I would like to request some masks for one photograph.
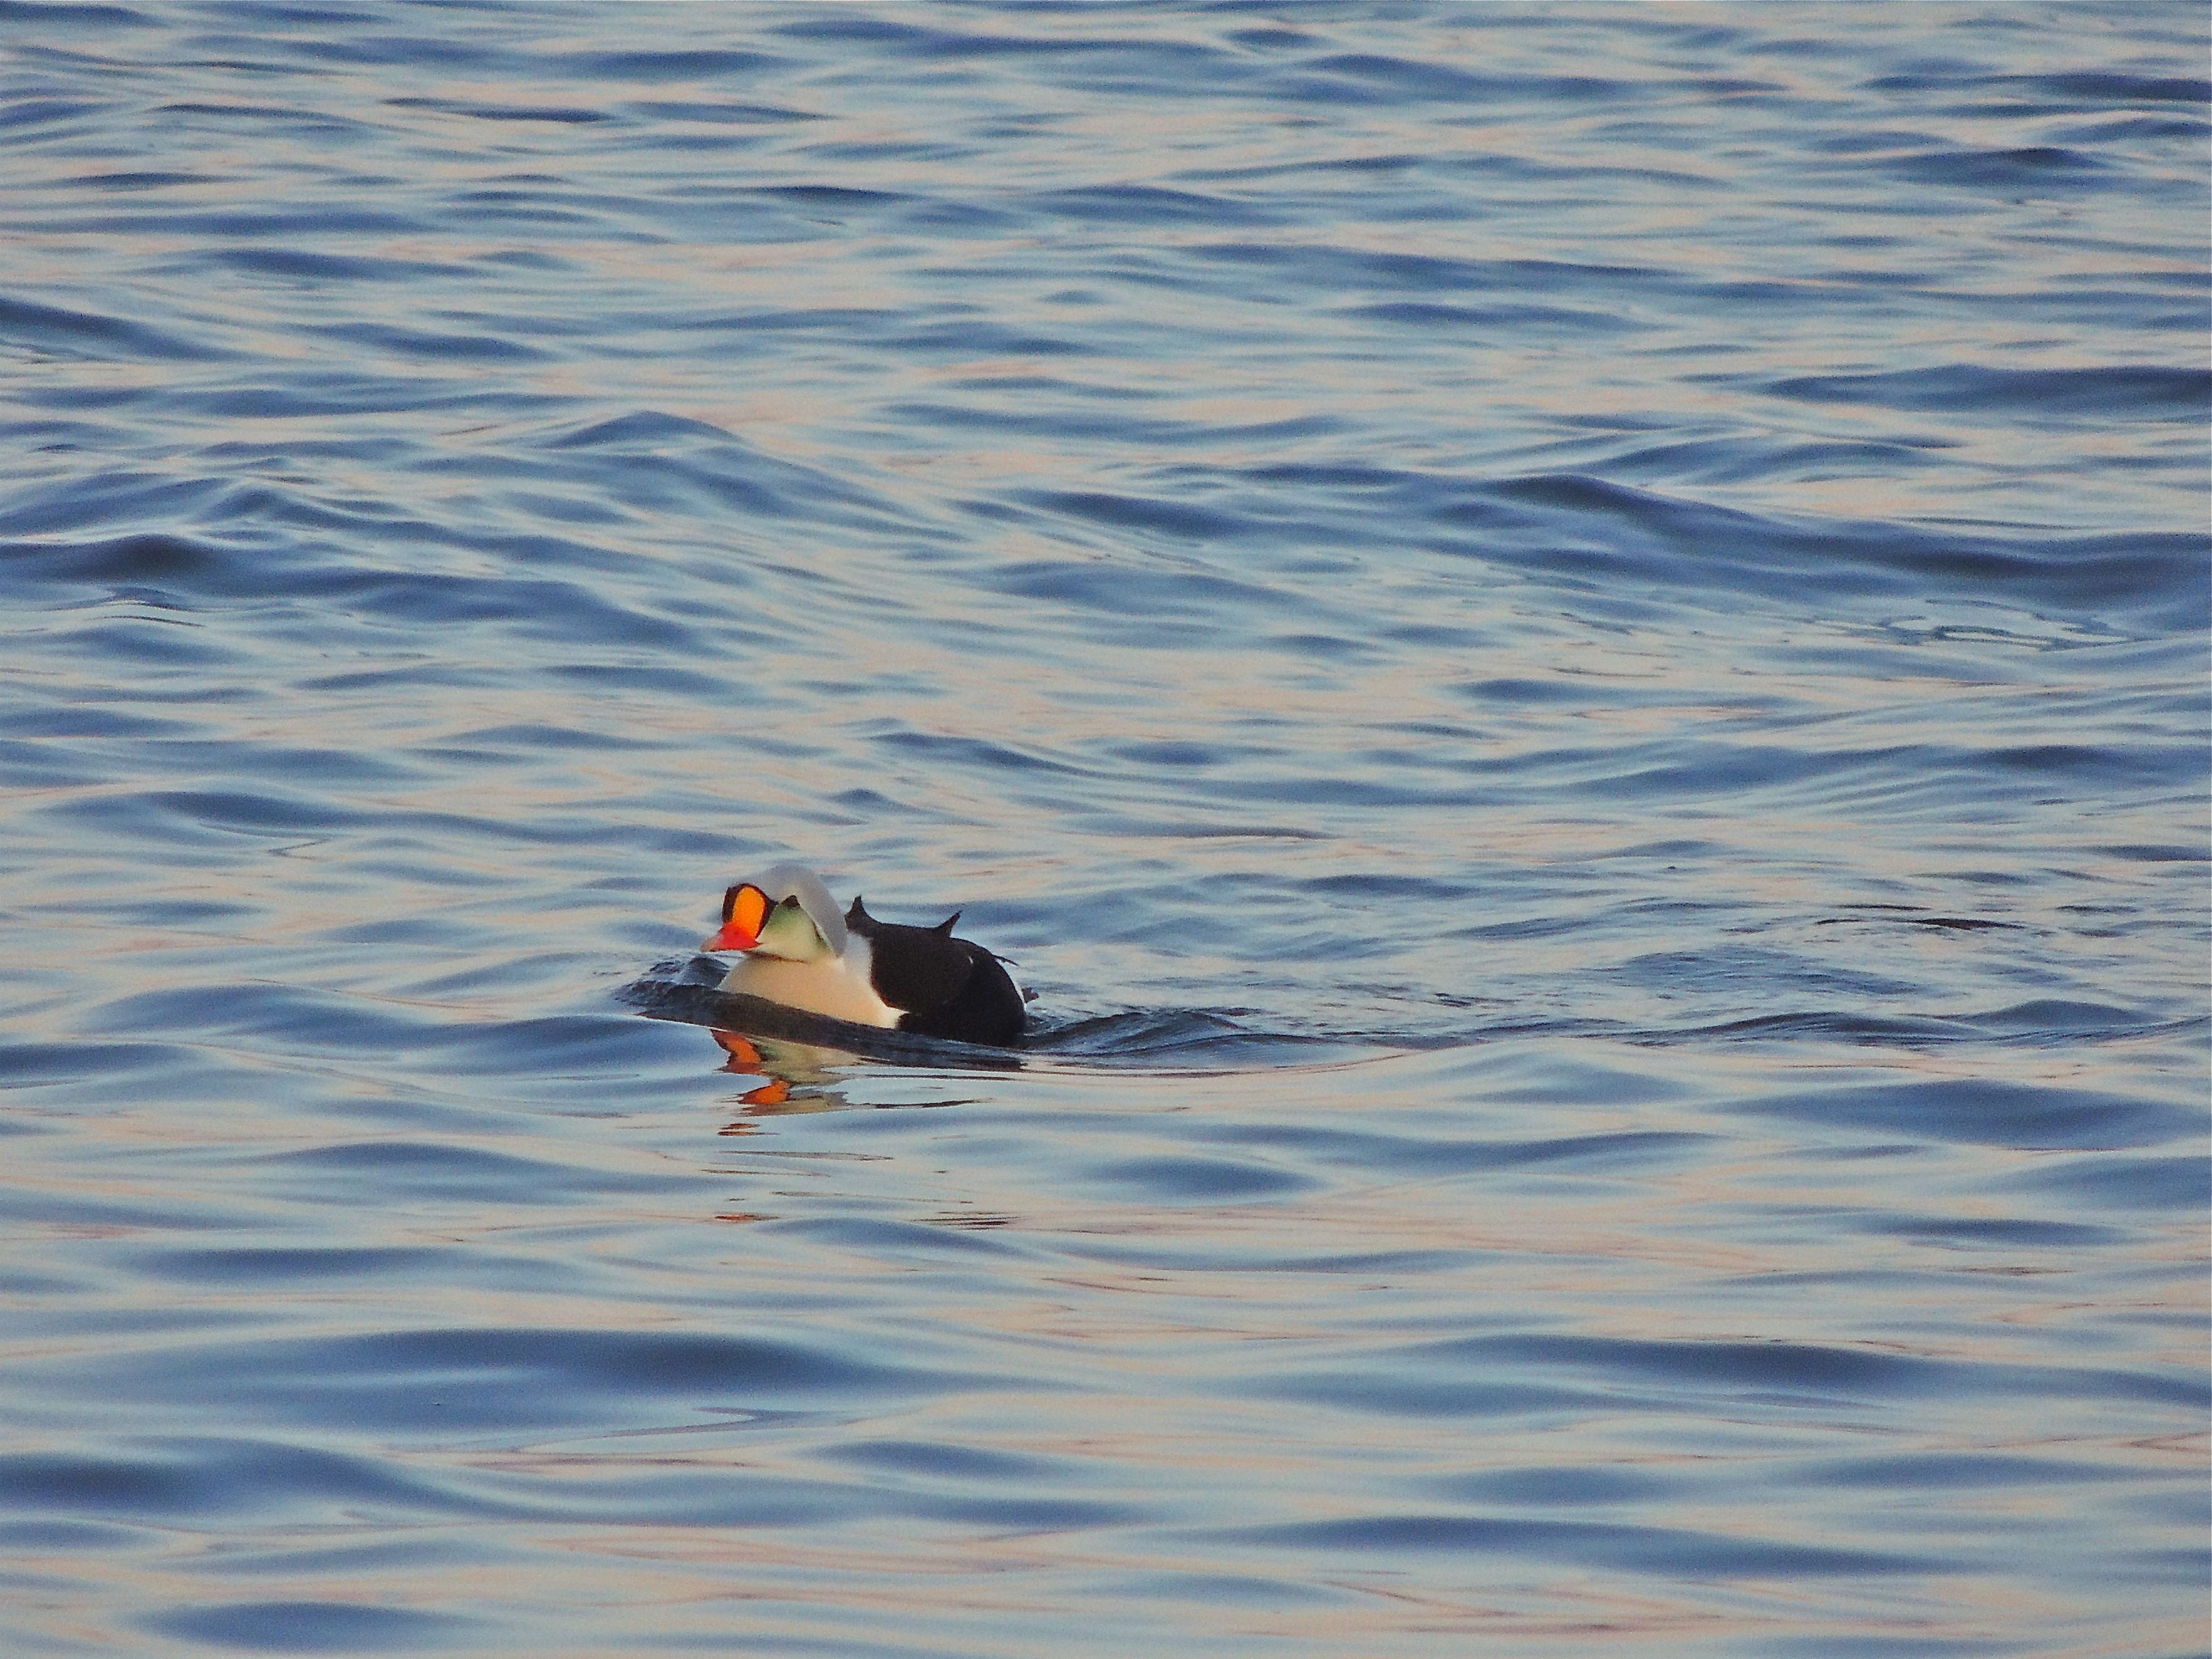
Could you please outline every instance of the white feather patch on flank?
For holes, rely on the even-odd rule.
[[[798,962],[758,954],[747,956],[734,966],[720,985],[723,991],[752,995],[784,1006],[856,1024],[889,1029],[896,1027],[902,1012],[884,1002],[871,983],[872,947],[865,939],[848,937],[842,957]]]

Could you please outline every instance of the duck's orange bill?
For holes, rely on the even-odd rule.
[[[720,930],[702,943],[701,950],[711,952],[730,951],[749,951],[757,948],[759,930],[771,906],[764,890],[750,884],[738,884],[726,890],[722,911],[723,925]]]

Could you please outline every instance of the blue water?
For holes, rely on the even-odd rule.
[[[2208,24],[2200,7],[246,6],[0,3],[0,1645],[11,1654],[351,1651],[893,1656],[2188,1656],[2208,1629]],[[728,882],[795,855],[891,921],[963,921],[1039,993],[1022,1054],[719,1041],[695,950]]]

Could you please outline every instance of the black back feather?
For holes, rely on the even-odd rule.
[[[871,943],[872,981],[887,1004],[902,1011],[898,1029],[918,1034],[1002,1046],[1018,1041],[1026,1025],[1026,1006],[1000,960],[982,946],[950,933],[959,912],[933,928],[882,923],[868,915],[858,896],[845,917],[848,930]]]

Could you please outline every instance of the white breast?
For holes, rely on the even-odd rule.
[[[734,966],[720,987],[723,991],[755,996],[785,1006],[857,1024],[885,1028],[896,1027],[901,1014],[877,995],[869,977],[871,951],[866,940],[850,937],[843,957],[828,957],[804,963],[761,954],[747,955]]]

